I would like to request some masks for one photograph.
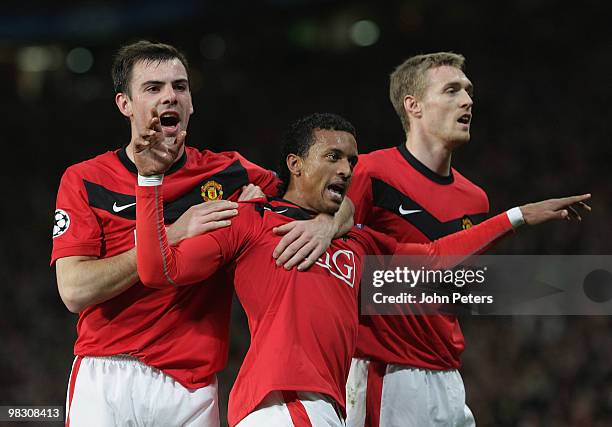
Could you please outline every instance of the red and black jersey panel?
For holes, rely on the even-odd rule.
[[[105,356],[119,354],[130,354],[150,365],[159,368],[188,388],[199,388],[211,382],[211,375],[223,368],[227,359],[229,317],[233,287],[225,273],[221,272],[205,281],[189,288],[158,290],[146,288],[139,282],[115,297],[102,303],[87,307],[79,313],[75,354],[83,356]],[[123,149],[106,153],[68,168],[62,178],[57,197],[52,257],[52,264],[59,258],[74,256],[87,256],[107,258],[121,254],[135,247],[135,230],[137,170]],[[226,199],[237,200],[242,186],[252,183],[260,186],[266,195],[275,196],[279,180],[272,172],[258,167],[235,152],[215,153],[186,146],[185,153],[165,174],[162,189],[165,201],[165,224],[171,224],[193,205],[213,200]]]
[[[191,188],[174,200],[165,204],[164,209],[165,224],[170,224],[180,217],[191,206],[204,202],[207,195],[202,194],[206,184],[212,181],[219,185],[223,193],[212,199],[226,199],[235,200],[237,193],[245,185],[251,182],[247,169],[242,165],[240,160],[236,159],[223,169],[212,175],[204,177],[200,180],[195,182]],[[135,221],[136,211],[135,204],[136,200],[132,188],[129,194],[122,193],[110,190],[103,185],[90,182],[84,179],[84,183],[89,200],[90,206],[104,210],[113,215]],[[125,167],[133,173],[138,174],[135,166],[127,157],[122,149],[118,155]],[[171,174],[185,165],[186,154],[168,171],[167,175]],[[268,188],[267,195],[276,195],[274,188]],[[124,209],[119,208],[130,205]]]
[[[445,236],[468,228],[485,220],[488,216],[488,212],[475,213],[471,214],[463,214],[462,216],[445,221],[441,221],[416,201],[396,188],[377,178],[372,178],[371,182],[374,206],[390,213],[397,217],[401,221],[406,222],[424,235],[429,241],[438,239]]]
[[[412,155],[403,144],[398,147],[380,150],[360,156],[354,171],[348,195],[355,204],[355,221],[392,236],[400,243],[425,243],[471,227],[487,218],[489,206],[488,199],[484,191],[453,168],[448,176],[442,176],[430,170]],[[460,356],[464,348],[464,338],[455,316],[432,316],[417,315],[413,316],[361,316],[356,355],[384,362],[430,369],[452,369],[460,366]]]

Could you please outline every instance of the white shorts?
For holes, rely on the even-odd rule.
[[[107,357],[75,357],[69,382],[66,405],[66,426],[82,427],[141,426],[196,426],[219,427],[219,414],[217,392],[217,381],[205,387],[194,390],[189,390],[158,369],[149,366],[130,356],[119,355]]]
[[[465,392],[462,378],[457,370],[443,371],[410,368],[406,366],[380,363],[353,358],[346,389],[347,403],[347,427],[354,427],[439,427],[475,427],[475,421],[471,411],[465,402]]]
[[[286,391],[276,391],[267,395],[260,405],[252,412],[238,423],[235,427],[345,427],[344,423],[333,400],[319,393]]]

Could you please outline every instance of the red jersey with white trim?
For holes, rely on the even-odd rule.
[[[79,313],[74,351],[76,355],[85,356],[132,355],[149,365],[160,369],[188,388],[200,388],[210,383],[212,375],[224,367],[227,361],[229,320],[232,294],[231,280],[221,273],[206,281],[225,284],[218,287],[207,283],[178,289],[155,290],[144,286],[139,282],[110,300],[86,308]],[[52,265],[58,258],[74,256],[112,257],[133,248],[135,244],[135,231],[137,170],[126,154],[125,149],[106,153],[68,168],[62,178],[57,197],[52,256]],[[274,174],[251,163],[235,152],[215,153],[186,146],[185,153],[167,173],[163,186],[165,201],[165,224],[171,224],[191,206],[209,200],[224,199],[237,200],[242,186],[251,183],[258,185],[270,196],[276,195],[278,180]]]
[[[251,336],[251,344],[230,395],[228,416],[230,425],[235,425],[252,411],[272,391],[309,391],[329,395],[344,411],[345,403],[345,386],[351,359],[355,349],[358,325],[358,291],[364,254],[401,254],[424,255],[434,263],[440,256],[461,253],[473,253],[512,228],[505,213],[474,229],[428,244],[396,244],[395,240],[371,230],[355,228],[343,238],[334,239],[325,253],[309,270],[302,272],[277,267],[271,255],[280,238],[272,232],[273,228],[296,219],[309,219],[312,214],[286,201],[277,200],[267,203],[254,201],[242,203],[231,226],[185,240],[171,248],[163,231],[159,237],[157,219],[162,211],[162,197],[157,187],[137,187],[138,271],[145,285],[163,289],[178,289],[183,285],[195,283],[213,273],[224,264],[234,273],[235,290],[247,314]]]
[[[439,176],[417,160],[403,145],[397,147],[380,150],[360,156],[354,172],[348,194],[355,205],[355,223],[363,224],[394,237],[399,242],[425,243],[468,228],[484,220],[489,210],[488,198],[483,190],[468,180],[454,169],[448,177]],[[460,356],[464,349],[464,338],[455,315],[386,315],[382,316],[361,316],[356,356],[383,362],[436,370],[457,369],[461,363]]]

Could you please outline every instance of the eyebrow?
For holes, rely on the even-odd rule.
[[[335,148],[330,148],[328,151],[328,153],[332,153],[337,154],[344,156],[346,156],[346,153],[343,151],[339,149]]]
[[[350,162],[354,162],[354,164],[356,164],[358,159],[358,155],[350,155],[343,151],[339,149],[335,148],[331,148],[330,150],[329,148],[329,152],[336,154],[339,154],[346,157]]]
[[[443,90],[445,90],[450,87],[460,88],[464,87],[463,86],[460,81],[452,81],[444,85]],[[471,82],[469,82],[465,87],[466,91],[471,95],[473,94],[474,88]]]
[[[142,83],[141,86],[142,87],[149,85],[162,85],[166,82],[155,80],[149,80]],[[173,79],[172,84],[183,83],[188,84],[188,80],[183,78],[180,79],[174,80]]]

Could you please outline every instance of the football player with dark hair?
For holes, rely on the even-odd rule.
[[[155,123],[157,134],[169,144],[186,130],[193,110],[187,62],[184,55],[171,45],[141,41],[119,48],[112,68],[117,108],[130,122],[131,140],[126,146],[69,167],[62,177],[57,199],[51,264],[55,264],[60,296],[69,310],[79,314],[74,362],[70,378],[66,412],[70,425],[97,426],[140,424],[165,426],[172,425],[217,426],[219,422],[216,373],[226,366],[228,347],[228,332],[232,292],[231,281],[222,273],[206,280],[226,286],[199,283],[195,286],[156,291],[141,285],[136,269],[135,230],[137,169],[133,162],[135,141]],[[168,226],[168,240],[172,245],[185,238],[228,226],[228,220],[236,215],[237,201],[265,195],[274,197],[279,182],[275,174],[250,162],[236,152],[217,153],[183,146],[167,169],[163,191],[166,202],[164,224]],[[285,257],[289,268],[296,264],[292,257],[305,246],[314,261],[327,247],[343,219],[322,214],[287,236],[282,244],[292,252]],[[309,265],[300,260],[302,268]]]
[[[173,143],[164,141],[157,123],[151,123],[151,130],[136,141],[134,157],[139,174],[136,192],[137,214],[137,257],[138,271],[144,284],[162,290],[188,289],[223,268],[233,272],[235,289],[249,320],[251,344],[230,395],[228,415],[230,426],[342,426],[345,413],[345,385],[357,335],[358,321],[358,294],[364,254],[408,254],[425,256],[433,268],[443,261],[442,255],[473,254],[522,223],[533,224],[568,217],[567,205],[587,199],[588,195],[542,202],[514,208],[470,229],[427,244],[399,244],[393,239],[377,232],[355,227],[344,236],[333,240],[331,245],[310,269],[301,272],[277,267],[268,254],[280,240],[273,229],[289,223],[305,221],[320,213],[334,214],[342,205],[358,156],[354,128],[347,120],[332,114],[316,114],[294,122],[285,136],[283,153],[287,183],[281,199],[247,201],[239,204],[237,216],[231,219],[231,227],[223,228],[182,241],[176,246],[170,246],[163,224],[165,174],[180,152],[185,136],[182,132]]]

